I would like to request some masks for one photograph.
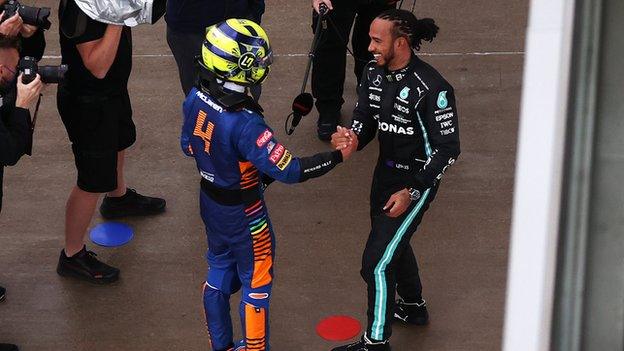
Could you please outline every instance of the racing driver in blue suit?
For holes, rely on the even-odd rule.
[[[324,175],[349,156],[355,149],[355,143],[339,151],[320,153],[310,157],[295,158],[275,137],[272,130],[262,118],[262,109],[247,93],[249,87],[261,83],[268,75],[272,55],[267,35],[259,25],[249,20],[229,19],[208,29],[202,48],[202,55],[197,57],[199,78],[183,104],[184,122],[181,139],[181,147],[186,154],[195,158],[201,177],[200,206],[208,240],[207,258],[209,269],[204,287],[203,298],[208,330],[213,350],[269,350],[269,303],[273,278],[274,236],[262,194],[264,187],[274,179],[286,183],[296,183]],[[242,342],[234,345],[229,299],[232,294],[242,288],[240,312],[243,336]]]

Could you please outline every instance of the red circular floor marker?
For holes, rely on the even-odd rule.
[[[316,328],[317,334],[324,339],[331,341],[343,341],[351,339],[360,334],[361,328],[359,321],[351,317],[345,316],[331,316],[319,322]]]

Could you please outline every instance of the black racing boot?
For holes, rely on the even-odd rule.
[[[100,214],[106,219],[112,219],[131,216],[141,216],[157,214],[161,213],[165,211],[166,203],[164,199],[146,196],[138,194],[136,190],[128,188],[125,195],[117,198],[105,197],[100,207]]]
[[[17,345],[11,344],[0,343],[0,351],[19,351]]]
[[[0,286],[0,302],[4,301],[6,297],[6,289],[4,287]]]
[[[332,349],[332,351],[391,351],[391,346],[390,348],[389,339],[381,342],[373,342],[364,335],[360,341],[350,344],[337,347]]]
[[[62,276],[67,277],[72,277],[98,284],[106,284],[114,282],[118,280],[120,272],[117,268],[108,265],[98,260],[94,252],[88,251],[83,246],[82,250],[71,257],[67,257],[64,250],[61,251],[57,268],[57,273]]]
[[[424,325],[428,324],[429,316],[426,305],[426,301],[423,299],[418,303],[408,303],[400,298],[396,301],[394,315],[395,320],[410,324],[417,325]]]

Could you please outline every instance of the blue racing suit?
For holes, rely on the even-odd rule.
[[[230,315],[229,296],[242,287],[242,299],[240,305],[240,314],[246,350],[269,350],[269,330],[268,315],[273,275],[272,269],[274,254],[274,235],[262,193],[264,181],[275,179],[287,183],[296,183],[325,174],[342,161],[341,151],[320,153],[310,157],[300,158],[294,157],[285,146],[277,141],[271,128],[267,126],[255,103],[248,101],[233,108],[227,108],[208,94],[193,88],[183,104],[184,122],[181,138],[181,147],[186,154],[195,158],[201,177],[200,203],[201,215],[205,225],[208,242],[207,258],[209,269],[204,287],[204,307],[213,350],[228,350],[233,347],[232,322]]]

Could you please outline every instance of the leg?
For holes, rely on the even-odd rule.
[[[111,283],[119,278],[119,269],[107,265],[98,260],[93,253],[87,251],[84,245],[84,237],[94,213],[95,207],[100,194],[113,191],[117,188],[117,144],[118,140],[117,119],[120,101],[114,100],[103,102],[83,102],[74,100],[74,97],[59,89],[58,100],[59,111],[68,132],[72,145],[77,173],[77,182],[70,194],[66,207],[65,238],[65,247],[60,254],[57,272],[63,276],[71,276],[97,283]]]
[[[327,16],[332,20],[326,19],[323,23],[322,32],[313,62],[311,77],[312,92],[316,100],[316,106],[319,113],[319,137],[323,139],[330,137],[339,121],[341,107],[344,102],[343,95],[346,61],[346,45],[353,21],[354,15],[354,9],[345,2],[336,2],[334,9]],[[316,26],[316,13],[313,17],[313,31],[319,30]]]
[[[125,152],[124,150],[117,152],[117,185],[116,189],[112,191],[107,194],[108,197],[120,197],[126,194],[126,189],[127,191],[124,174]]]
[[[389,339],[391,335],[391,323],[394,313],[396,278],[400,255],[406,248],[413,233],[419,224],[432,196],[427,190],[420,201],[413,203],[403,215],[397,218],[391,218],[381,214],[374,216],[372,222],[372,229],[364,251],[362,269],[361,274],[368,286],[368,323],[366,335],[373,341],[381,341]]]
[[[181,85],[185,96],[187,95],[194,86],[196,77],[194,60],[195,56],[200,55],[202,43],[204,39],[204,33],[183,33],[177,32],[168,27],[167,28],[167,41],[178,67]]]
[[[246,345],[246,350],[263,351],[269,351],[269,305],[271,293],[273,274],[272,270],[274,253],[274,238],[270,222],[265,209],[263,201],[259,201],[246,207],[245,211],[248,228],[245,234],[237,239],[236,243],[231,246],[237,261],[239,277],[242,283],[242,296],[240,306],[240,312],[243,334]]]
[[[75,186],[72,190],[66,204],[65,223],[65,253],[69,258],[82,250],[84,246],[84,237],[93,216],[100,194],[87,192]]]
[[[124,171],[125,159],[125,150],[135,143],[136,137],[136,128],[132,119],[132,112],[129,95],[125,92],[119,101],[119,105],[115,108],[118,112],[115,128],[118,140],[116,147],[116,186],[114,190],[109,192],[102,202],[100,209],[101,216],[107,219],[113,219],[130,216],[140,216],[158,214],[164,212],[166,207],[166,201],[161,198],[145,196],[140,194],[135,190],[126,187]]]
[[[420,303],[422,300],[422,286],[417,261],[410,243],[406,247],[399,258],[397,268],[397,293],[405,302],[412,303]]]
[[[100,193],[116,188],[116,177],[114,165],[117,157],[114,152],[109,153],[109,157],[90,157],[88,153],[79,151],[80,147],[75,147],[76,164],[78,169],[78,185],[73,188],[66,205],[65,230],[65,248],[61,252],[57,268],[57,273],[62,276],[70,276],[96,283],[104,284],[116,281],[119,276],[119,269],[108,265],[98,260],[92,252],[86,250],[84,243],[84,237],[94,213]]]
[[[207,328],[212,346],[214,350],[227,350],[233,346],[233,332],[229,301],[231,295],[240,289],[240,281],[237,275],[236,261],[230,249],[224,234],[214,228],[212,223],[218,221],[219,217],[212,215],[212,208],[216,205],[202,192],[200,196],[200,207],[203,220],[205,224],[208,243],[207,261],[209,268],[203,290],[203,301]]]

